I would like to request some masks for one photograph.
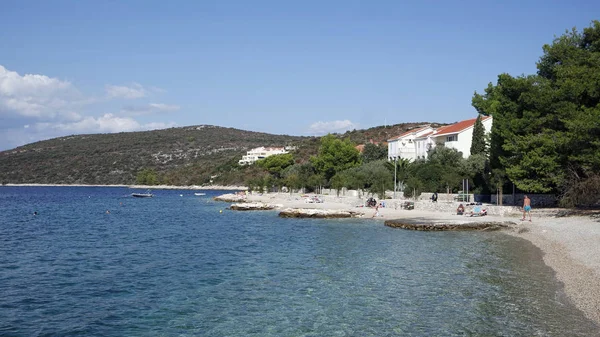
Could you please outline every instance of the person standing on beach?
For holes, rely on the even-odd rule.
[[[523,216],[521,220],[523,221],[526,220],[526,215],[529,214],[529,220],[531,223],[531,202],[527,195],[524,196],[523,212]]]

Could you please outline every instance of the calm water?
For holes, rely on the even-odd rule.
[[[542,263],[539,251],[526,242],[498,233],[429,233],[392,229],[368,220],[315,220],[279,219],[276,212],[238,212],[226,210],[228,204],[212,201],[211,197],[220,192],[207,192],[207,196],[194,196],[192,191],[157,190],[155,198],[139,199],[128,197],[132,190],[123,188],[54,187],[0,187],[0,336],[406,336],[586,336],[598,334],[599,329],[568,302],[550,270]]]

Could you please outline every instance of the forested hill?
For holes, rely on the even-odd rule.
[[[306,161],[312,155],[317,153],[319,138],[269,134],[207,125],[201,125],[150,131],[101,134],[75,135],[37,142],[6,151],[0,152],[0,183],[74,184],[134,184],[140,171],[147,169],[156,172],[160,179],[160,183],[178,185],[195,185],[208,184],[213,177],[213,183],[226,184],[234,184],[243,183],[247,175],[252,174],[251,170],[239,168],[237,162],[245,152],[252,148],[262,146],[296,146],[295,157],[297,161]],[[407,123],[361,130],[350,131],[338,136],[350,139],[358,145],[367,141],[382,142],[422,123]]]

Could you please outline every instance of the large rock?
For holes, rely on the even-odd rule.
[[[282,205],[276,204],[269,204],[257,202],[255,203],[236,203],[231,205],[230,208],[232,210],[246,211],[253,210],[271,210],[282,207]]]
[[[433,221],[409,219],[397,219],[395,220],[388,220],[384,222],[385,225],[390,227],[414,230],[427,231],[439,231],[462,230],[497,230],[507,228],[512,225],[517,225],[513,222],[507,221],[503,222],[491,221],[471,222],[473,221],[464,222],[453,222]]]
[[[246,202],[246,196],[244,195],[237,194],[231,193],[227,193],[229,194],[225,194],[214,197],[213,200],[217,201],[232,202]]]
[[[283,210],[279,214],[279,216],[285,218],[344,218],[359,217],[363,215],[363,213],[354,211],[346,210],[336,210],[318,209],[296,208],[288,208]]]

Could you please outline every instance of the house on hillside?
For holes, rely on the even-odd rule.
[[[388,150],[388,158],[391,160],[395,158],[400,158],[412,160],[419,159],[426,159],[429,151],[438,146],[443,146],[456,149],[462,153],[464,158],[470,157],[470,149],[472,140],[473,130],[476,118],[465,120],[449,125],[440,127],[436,129],[423,127],[411,130],[389,141]],[[486,134],[490,134],[493,121],[492,116],[482,116],[481,120]],[[394,140],[397,140],[396,145],[391,145]]]
[[[415,145],[415,139],[423,136],[424,135],[433,133],[434,129],[429,125],[425,125],[411,130],[409,130],[398,136],[388,140],[388,159],[391,160],[395,158],[403,158],[411,160],[417,159],[417,153]]]
[[[284,147],[260,147],[247,151],[246,155],[242,157],[239,161],[239,165],[249,165],[254,163],[258,160],[274,155],[288,153],[287,149]]]

